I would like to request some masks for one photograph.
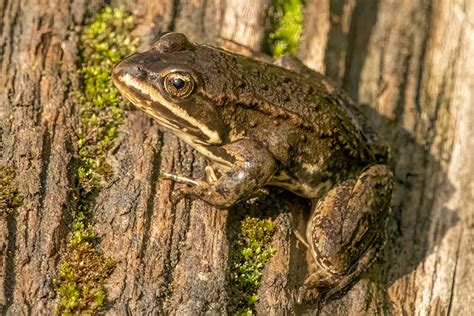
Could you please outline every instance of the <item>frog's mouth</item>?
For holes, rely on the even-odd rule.
[[[176,104],[165,99],[160,92],[153,86],[136,78],[125,71],[117,71],[114,69],[113,79],[115,84],[121,93],[131,102],[154,118],[158,123],[166,128],[170,129],[182,139],[192,144],[211,145],[217,145],[222,143],[222,139],[217,131],[211,129],[207,126],[188,114],[183,108]]]

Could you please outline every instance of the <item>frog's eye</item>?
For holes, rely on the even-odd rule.
[[[195,82],[192,76],[186,73],[180,72],[175,72],[167,74],[164,80],[164,85],[165,89],[171,96],[181,98],[185,98],[191,94],[194,90]]]

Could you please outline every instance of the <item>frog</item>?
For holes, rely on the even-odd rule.
[[[303,198],[310,199],[312,204],[305,235],[295,234],[308,249],[314,261],[313,270],[299,290],[300,294],[315,290],[319,300],[329,298],[348,289],[372,264],[384,243],[393,187],[393,175],[388,165],[388,147],[374,131],[356,104],[330,79],[297,63],[269,63],[209,45],[193,43],[183,33],[171,32],[159,37],[149,50],[131,55],[120,62],[112,69],[112,79],[121,94],[138,108],[153,118],[164,131],[170,132],[208,158],[210,164],[204,168],[203,178],[197,179],[166,173],[162,177],[177,184],[175,201],[185,197],[200,199],[216,207],[227,208],[253,197],[259,191],[269,186],[279,187]]]

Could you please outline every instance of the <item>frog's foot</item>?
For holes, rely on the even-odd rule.
[[[322,279],[323,281],[325,276],[318,272],[314,272],[306,278],[303,285],[296,291],[295,301],[299,304],[301,304],[306,301],[315,301],[320,303],[322,298],[324,294],[324,287],[321,286],[326,283],[322,283]]]
[[[306,239],[298,230],[294,229],[293,228],[293,232],[295,236],[306,248],[310,249],[310,246]]]
[[[169,173],[166,172],[161,175],[162,179],[170,180],[179,184],[171,193],[171,203],[176,204],[181,200],[186,197],[192,195],[201,195],[203,191],[205,191],[208,189],[209,185],[206,181],[193,179],[187,177]]]
[[[175,204],[185,197],[191,197],[203,200],[217,207],[225,208],[233,205],[242,193],[234,190],[225,190],[226,188],[220,185],[216,184],[217,178],[213,169],[211,168],[205,168],[206,180],[194,179],[183,176],[167,173],[163,173],[161,178],[173,181],[179,184],[171,194],[170,198],[172,203]]]
[[[209,185],[216,182],[218,179],[214,170],[211,166],[206,166],[204,170],[205,172],[205,181],[201,180],[198,180],[187,177],[169,173],[164,172],[161,176],[162,180],[163,179],[169,180],[184,185],[177,188],[172,192],[171,201],[175,204],[185,197],[189,195],[197,195],[197,191],[203,191],[208,189]]]
[[[366,271],[367,267],[377,258],[379,248],[374,247],[364,254],[363,258],[360,258],[353,271],[347,274],[338,275],[319,270],[309,275],[304,282],[303,286],[298,289],[296,300],[298,304],[302,303],[309,300],[318,302],[318,304],[322,304],[329,299],[339,296],[346,292],[359,278],[362,273]]]

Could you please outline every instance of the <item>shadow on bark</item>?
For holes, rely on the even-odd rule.
[[[455,211],[443,207],[442,212],[447,220],[442,227],[438,227],[436,232],[429,231],[431,217],[434,205],[441,205],[449,199],[455,190],[439,161],[431,154],[426,146],[418,143],[413,135],[393,121],[380,115],[370,106],[362,105],[362,109],[379,133],[384,136],[391,149],[391,159],[390,164],[395,176],[395,185],[393,199],[392,219],[388,229],[388,238],[384,254],[379,262],[383,265],[383,269],[387,271],[385,276],[387,287],[412,271],[434,250],[427,245],[437,245],[449,229],[458,224],[459,218]],[[429,241],[430,237],[436,239]]]

